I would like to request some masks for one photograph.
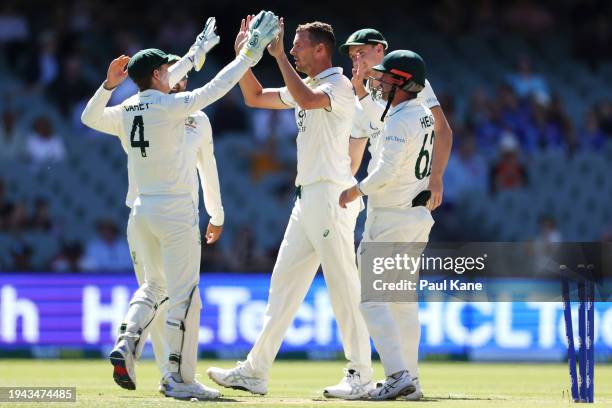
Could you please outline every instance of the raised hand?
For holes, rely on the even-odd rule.
[[[121,84],[128,76],[127,67],[130,57],[125,55],[121,55],[121,56],[113,60],[110,64],[107,73],[107,77],[105,82],[104,87],[109,90],[114,88]]]
[[[278,18],[271,12],[262,10],[261,12],[252,19],[248,25],[248,38],[241,51],[243,53],[252,60],[252,66],[258,63],[261,58],[266,47],[280,32],[280,28]]]
[[[237,35],[234,44],[234,49],[237,56],[248,38],[248,28],[252,19],[255,15],[249,15],[241,21],[240,29]]]
[[[361,60],[360,57],[357,57],[353,65],[351,82],[353,86],[358,97],[361,98],[367,94],[367,91],[365,87],[364,82],[366,78],[367,72],[366,65],[365,61]]]
[[[269,54],[275,58],[281,56],[284,52],[284,41],[283,43],[284,35],[284,19],[281,17],[279,21],[279,25],[280,29],[279,33],[275,39],[271,41],[271,42],[267,47]]]
[[[193,66],[196,71],[200,71],[205,61],[207,53],[220,42],[220,38],[216,31],[216,17],[209,17],[202,32],[198,35],[188,54],[193,64]]]

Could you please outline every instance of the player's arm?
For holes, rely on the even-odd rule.
[[[349,153],[351,160],[351,172],[353,176],[356,174],[360,167],[368,140],[367,138],[361,138],[351,137],[349,141]]]
[[[185,92],[171,95],[172,99],[169,105],[169,114],[178,117],[185,117],[211,104],[226,94],[242,77],[250,67],[257,64],[267,44],[277,35],[279,30],[278,21],[272,13],[262,12],[256,18],[260,20],[258,25],[252,24],[247,37],[242,42],[239,55],[227,65],[206,85],[191,92]],[[249,41],[252,36],[258,37],[259,41]]]
[[[102,85],[88,102],[81,116],[82,123],[87,126],[98,131],[118,136],[121,134],[121,106],[110,107],[106,107],[114,89],[124,81],[127,77],[127,67],[130,57],[123,55],[111,61],[107,73],[107,77]]]
[[[204,135],[202,145],[198,151],[197,162],[197,167],[203,192],[204,206],[210,218],[206,233],[206,240],[207,244],[212,244],[218,240],[223,230],[224,220],[224,210],[222,204],[219,179],[214,150],[212,134],[212,129],[208,118],[204,117],[198,123],[199,129]]]
[[[293,107],[282,100],[278,89],[268,89],[264,88],[254,74],[250,68],[239,81],[239,85],[245,104],[250,107],[269,109],[288,109]],[[241,21],[240,29],[235,40],[234,49],[237,56],[240,52],[241,45],[247,37],[247,31],[252,19],[255,16],[249,15]]]
[[[359,98],[359,102],[367,119],[373,123],[378,124],[378,127],[382,127],[383,122],[381,121],[381,117],[385,109],[385,106],[377,101],[369,93],[361,98]]]
[[[342,208],[346,208],[346,204],[354,200],[363,195],[369,195],[382,189],[399,174],[400,165],[405,156],[405,152],[412,140],[406,136],[402,126],[391,120],[386,125],[385,132],[381,135],[383,144],[380,157],[378,160],[374,169],[366,178],[356,185],[342,192],[339,203]]]
[[[327,109],[331,109],[331,100],[328,94],[320,89],[312,89],[305,84],[289,61],[285,52],[283,40],[284,34],[284,23],[282,17],[280,23],[281,30],[278,36],[268,47],[268,51],[276,60],[284,80],[286,86],[293,99],[297,105],[306,110],[323,108]]]
[[[216,32],[216,21],[215,17],[209,17],[202,32],[198,34],[193,44],[185,55],[168,69],[169,79],[169,86],[172,88],[193,69],[200,71],[205,61],[207,53],[220,42],[220,38]]]
[[[451,128],[440,105],[430,108],[434,117],[434,127],[435,135],[432,162],[431,173],[428,188],[432,194],[427,206],[432,211],[441,205],[443,197],[443,178],[449,159],[452,146],[453,137]]]
[[[222,204],[219,179],[216,161],[214,154],[214,149],[211,125],[207,118],[203,118],[199,121],[202,127],[201,130],[204,134],[203,142],[198,152],[197,162],[197,166],[202,184],[203,195],[205,208],[211,218],[210,222],[216,226],[220,226],[224,224],[224,210]]]
[[[288,109],[293,107],[289,101],[284,101],[281,96],[279,89],[269,88],[264,88],[253,73],[250,68],[241,79],[239,83],[240,89],[242,93],[245,104],[250,107],[269,109]]]

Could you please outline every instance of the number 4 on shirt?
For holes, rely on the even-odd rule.
[[[142,157],[147,157],[146,152],[146,148],[149,147],[149,141],[144,140],[144,125],[143,118],[140,114],[134,117],[132,126],[131,131],[130,137],[131,147],[136,148],[140,148]],[[136,131],[138,128],[138,140],[135,139]]]

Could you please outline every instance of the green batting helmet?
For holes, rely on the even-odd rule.
[[[425,63],[420,55],[412,51],[406,50],[396,50],[386,55],[381,64],[372,67],[373,70],[392,75],[398,87],[407,92],[419,93],[425,87],[426,71]]]

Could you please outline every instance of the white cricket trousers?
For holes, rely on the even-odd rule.
[[[183,321],[191,305],[200,308],[199,291],[194,289],[199,283],[200,262],[201,256],[199,221],[197,206],[193,202],[191,194],[179,195],[140,196],[136,199],[129,219],[130,243],[137,256],[137,262],[144,265],[144,281],[140,288],[149,297],[157,303],[168,296],[166,315],[155,316],[161,321],[156,327],[164,327],[163,336],[167,339],[172,339],[175,335],[176,330],[169,329],[164,323],[171,319]],[[197,342],[187,342],[190,350],[182,350],[182,357],[190,360],[182,363],[195,366],[197,358]],[[196,326],[199,331],[199,310],[190,310],[196,318],[184,322]],[[168,351],[161,346],[164,354],[162,372],[165,371],[165,365],[168,361]],[[192,301],[192,294],[199,297],[197,302]],[[156,360],[160,363],[156,348]],[[183,378],[187,383],[193,379]]]
[[[382,363],[387,376],[407,369],[413,377],[418,377],[418,352],[420,337],[420,327],[417,302],[390,303],[386,302],[367,302],[360,305],[371,336]],[[373,209],[368,212],[363,235],[362,244],[369,242],[405,243],[420,242],[424,243],[428,242],[430,230],[434,222],[429,210],[424,206],[405,209]]]
[[[164,339],[165,321],[165,315],[167,311],[167,301],[162,301],[153,320],[150,325],[150,336],[153,348],[155,360],[162,377],[166,374],[166,366],[168,355],[166,343]],[[143,285],[145,281],[144,260],[141,253],[137,248],[134,235],[135,235],[133,219],[130,213],[127,225],[127,239],[131,254],[134,269],[139,287]],[[141,339],[141,341],[146,341],[146,339]]]
[[[252,370],[267,379],[269,370],[277,354],[285,334],[302,302],[320,265],[322,267],[332,306],[341,334],[345,356],[349,360],[348,368],[359,370],[363,378],[369,379],[372,375],[371,362],[371,349],[366,325],[359,310],[360,296],[360,285],[354,249],[354,230],[361,203],[357,200],[344,209],[339,206],[338,199],[344,187],[330,182],[319,182],[302,187],[301,198],[296,199],[271,277],[268,302],[264,317],[262,330],[247,358],[247,362]]]

